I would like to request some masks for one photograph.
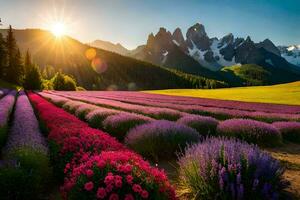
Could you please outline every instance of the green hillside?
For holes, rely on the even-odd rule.
[[[299,80],[299,75],[292,73],[283,69],[278,69],[274,67],[262,67],[258,65],[252,64],[245,64],[243,65],[236,65],[222,68],[221,71],[220,71],[224,78],[230,82],[232,86],[250,86],[269,85],[274,84],[291,82],[292,79],[294,81]]]
[[[160,94],[180,96],[198,97],[207,98],[221,99],[226,100],[235,100],[249,102],[273,103],[280,104],[300,105],[300,81],[291,83],[275,85],[271,86],[257,86],[247,87],[229,88],[208,90],[204,89],[183,89],[167,90],[149,91],[145,92]]]

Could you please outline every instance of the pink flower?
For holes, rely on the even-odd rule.
[[[132,166],[128,164],[125,166],[125,173],[128,173],[132,171]]]
[[[114,193],[110,195],[109,200],[119,200],[119,198],[118,194],[117,194]]]
[[[113,186],[114,185],[111,184],[107,185],[105,189],[107,193],[111,192],[113,190]]]
[[[87,191],[91,191],[94,187],[94,186],[93,182],[89,181],[91,182],[87,182],[84,186],[84,187]]]
[[[132,188],[134,192],[138,193],[142,192],[142,189],[140,185],[138,184],[134,184]]]
[[[134,198],[132,194],[126,194],[124,200],[134,200]]]
[[[119,188],[123,187],[122,186],[122,181],[120,180],[116,180],[115,182],[115,186]]]
[[[144,189],[141,193],[141,197],[145,199],[147,199],[149,197],[149,193],[145,190]]]
[[[113,184],[114,182],[114,177],[111,173],[107,173],[109,174],[105,177],[104,183],[107,185]]]
[[[89,177],[89,178],[93,176],[94,174],[95,173],[91,170],[89,168],[86,172],[87,177]]]
[[[129,175],[127,175],[126,178],[127,183],[132,184],[133,182],[133,176]]]
[[[102,187],[103,188],[98,188],[97,193],[97,198],[102,199],[104,199],[106,195],[106,190]]]

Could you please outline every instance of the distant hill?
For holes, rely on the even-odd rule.
[[[105,50],[94,48],[96,52],[96,59],[93,61],[88,60],[86,56],[87,50],[92,48],[90,46],[83,44],[78,41],[67,36],[57,39],[48,31],[33,29],[27,29],[25,30],[14,30],[15,37],[20,48],[23,53],[28,49],[31,53],[34,61],[39,65],[42,70],[45,66],[50,65],[54,67],[56,71],[60,70],[76,78],[80,86],[82,86],[87,89],[120,89],[124,90],[133,89],[152,89],[175,88],[192,88],[191,82],[164,68],[142,61],[127,57]],[[6,35],[6,30],[0,30],[2,34]]]
[[[278,83],[279,80],[283,82],[289,82],[290,79],[294,79],[297,80],[298,76],[291,72],[271,67],[264,67],[254,64],[246,64],[244,65],[237,65],[221,68],[221,72],[226,79],[230,80],[230,82],[235,84],[235,86],[239,86],[241,85],[248,86],[252,86],[267,85],[274,84]]]
[[[89,45],[93,47],[99,48],[105,50],[110,51],[123,55],[128,55],[130,52],[130,50],[129,50],[124,47],[119,43],[115,44],[108,41],[98,40],[96,40],[88,44]]]

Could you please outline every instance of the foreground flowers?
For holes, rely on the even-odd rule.
[[[280,166],[279,162],[266,153],[262,152],[258,147],[235,140],[212,138],[214,139],[208,139],[202,143],[192,146],[185,151],[185,155],[179,160],[180,170],[180,187],[179,194],[190,199],[264,199],[279,199],[279,193],[285,186],[282,175],[284,171]]]
[[[99,130],[89,128],[87,124],[81,121],[74,116],[53,105],[38,95],[33,93],[29,93],[29,98],[34,105],[45,128],[49,133],[48,137],[50,144],[50,149],[54,162],[54,166],[57,172],[62,175],[65,181],[62,190],[64,199],[94,199],[103,197],[111,199],[130,199],[135,198],[162,199],[175,199],[175,193],[164,172],[152,167],[138,155],[128,150],[114,138]]]
[[[25,93],[22,90],[19,94],[17,99],[13,116],[12,125],[9,132],[7,142],[2,152],[3,158],[3,166],[0,166],[0,199],[36,199],[45,194],[49,182],[49,178],[52,170],[49,165],[48,149],[46,142],[39,129],[39,125],[31,105]]]

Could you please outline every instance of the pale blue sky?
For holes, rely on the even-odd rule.
[[[89,42],[96,39],[101,39],[115,42],[119,42],[128,48],[133,48],[146,42],[148,34],[152,32],[156,33],[161,25],[172,31],[177,27],[181,27],[185,35],[187,28],[197,22],[203,23],[210,37],[221,37],[230,32],[237,36],[244,37],[249,35],[256,41],[260,41],[266,38],[270,38],[276,45],[300,44],[300,0],[187,0],[183,1],[175,0],[0,0],[0,16],[6,28],[10,23],[16,28],[49,28],[49,22],[55,18],[64,18],[68,25],[68,34],[83,42]]]

